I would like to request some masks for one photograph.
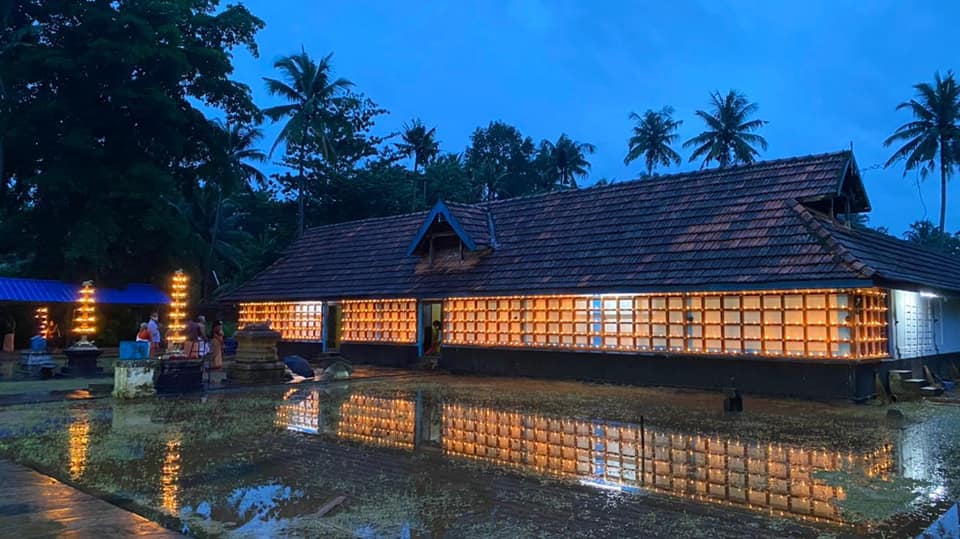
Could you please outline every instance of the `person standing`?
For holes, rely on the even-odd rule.
[[[148,328],[148,323],[141,323],[138,332],[136,336],[136,342],[150,342],[150,332]]]
[[[150,357],[154,357],[159,353],[161,336],[158,321],[159,316],[157,312],[153,312],[150,316],[147,326],[150,336],[150,348],[149,353]]]
[[[431,343],[425,355],[435,355],[439,353],[442,338],[441,323],[438,321],[433,321],[432,326]]]
[[[224,339],[223,322],[219,320],[214,323],[212,330],[210,342],[211,360],[211,368],[215,370],[220,370],[223,366],[223,353]]]
[[[203,345],[207,339],[206,330],[207,320],[202,314],[194,321],[187,322],[187,334],[183,352],[187,359],[196,359],[204,355]]]

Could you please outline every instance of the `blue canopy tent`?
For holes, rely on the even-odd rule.
[[[48,280],[13,278],[0,278],[0,302],[39,303],[75,303],[79,297],[80,285],[58,281]],[[95,299],[97,304],[144,305],[169,305],[171,301],[168,295],[154,286],[147,284],[131,284],[122,289],[104,288],[96,288]]]
[[[59,310],[65,319],[73,317],[67,316],[71,305],[75,304],[80,296],[81,284],[67,283],[62,281],[0,277],[0,304],[27,304],[35,306],[54,305],[63,305]],[[156,307],[169,305],[172,301],[167,294],[153,285],[137,283],[121,288],[108,288],[96,287],[94,298],[97,305],[104,306],[131,307]],[[28,315],[21,306],[7,312],[2,321],[10,327],[3,332],[15,330],[17,318],[22,322],[20,328]],[[125,320],[122,327],[133,323],[133,317],[141,321],[145,316],[136,309],[120,317]],[[20,340],[29,336],[21,333]]]

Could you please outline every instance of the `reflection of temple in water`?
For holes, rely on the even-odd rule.
[[[304,392],[292,387],[284,396],[284,401],[278,408],[275,425],[295,431],[313,434],[319,433],[320,411],[319,400],[319,390]]]
[[[732,439],[687,434],[638,424],[543,416],[476,406],[436,402],[421,394],[388,398],[366,396],[354,393],[343,401],[319,399],[319,390],[313,389],[309,398],[290,399],[278,409],[277,424],[296,431],[313,432],[324,406],[340,412],[336,424],[318,431],[371,445],[408,449],[435,448],[447,456],[471,459],[554,477],[573,479],[587,485],[624,491],[653,490],[707,502],[722,503],[806,518],[843,522],[835,503],[846,498],[846,492],[817,476],[817,472],[858,470],[869,476],[885,475],[893,468],[892,447],[886,445],[868,454],[846,454],[778,444],[770,445]]]
[[[643,488],[714,502],[723,502],[787,514],[838,521],[841,517],[834,502],[845,499],[844,490],[816,477],[817,472],[848,470],[861,466],[869,473],[885,472],[892,464],[890,447],[886,446],[868,455],[847,455],[792,446],[751,443],[733,439],[683,434],[636,424],[549,417],[494,410],[487,408],[446,404],[443,408],[443,449],[446,454],[467,457],[556,476],[574,478],[599,487],[628,490]]]

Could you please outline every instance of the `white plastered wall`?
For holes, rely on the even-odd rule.
[[[942,343],[940,347],[941,353],[953,353],[960,352],[960,297],[949,297],[943,299],[941,303],[942,307],[941,324],[942,328],[940,332]]]
[[[913,358],[960,351],[960,298],[948,298],[927,293],[899,290],[892,290],[891,310],[892,336],[891,356],[897,358]]]

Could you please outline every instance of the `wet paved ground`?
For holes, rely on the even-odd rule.
[[[22,539],[52,537],[98,538],[111,537],[167,538],[183,537],[141,516],[124,510],[92,496],[83,493],[56,480],[5,460],[0,460],[0,522],[0,535]]]
[[[900,404],[905,420],[888,421],[886,407],[746,397],[744,414],[722,414],[722,396],[714,393],[559,382],[370,371],[367,379],[336,383],[220,390],[203,395],[118,402],[111,398],[0,406],[0,454],[114,497],[165,524],[199,537],[329,536],[360,537],[745,537],[916,536],[960,494],[960,406],[928,403]],[[345,501],[323,515],[317,511],[342,496]]]

